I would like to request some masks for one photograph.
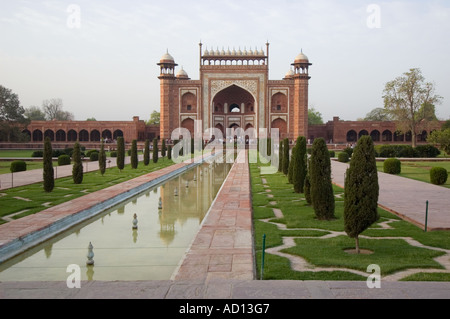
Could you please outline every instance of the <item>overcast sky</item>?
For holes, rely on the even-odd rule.
[[[193,79],[199,79],[199,41],[207,48],[265,49],[265,42],[270,42],[269,79],[274,80],[282,79],[296,56],[302,49],[313,64],[310,70],[310,105],[321,113],[326,122],[336,116],[346,120],[355,120],[366,115],[372,108],[383,107],[382,95],[385,84],[412,68],[420,68],[426,80],[436,83],[436,93],[444,97],[443,103],[436,107],[438,118],[450,120],[450,1],[358,1],[246,0],[234,1],[205,0],[121,1],[76,0],[66,1],[36,1],[0,0],[0,84],[17,93],[23,106],[41,106],[44,99],[62,98],[65,111],[73,112],[77,121],[93,117],[99,120],[132,120],[133,115],[148,120],[151,112],[159,109],[159,68],[156,64],[167,50]]]

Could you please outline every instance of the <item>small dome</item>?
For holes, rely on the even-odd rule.
[[[291,69],[286,73],[285,78],[287,78],[291,77],[295,75],[293,70]]]
[[[182,66],[181,68],[178,72],[176,76],[178,78],[188,78],[188,75],[184,70]]]
[[[174,62],[174,58],[168,53],[168,51],[161,57],[160,61],[162,62],[163,61],[169,61]]]
[[[207,48],[204,53],[205,56],[208,56],[209,54],[209,52]]]
[[[298,57],[296,57],[294,62],[309,62],[309,60],[307,56],[302,52],[298,55],[296,56]]]

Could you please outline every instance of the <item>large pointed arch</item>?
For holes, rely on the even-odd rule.
[[[254,95],[249,91],[242,87],[236,84],[232,84],[217,92],[212,98],[212,102],[213,106],[221,106],[217,108],[214,107],[212,111],[216,114],[221,113],[229,114],[232,110],[229,108],[233,105],[237,105],[239,108],[244,107],[243,113],[248,114],[253,114],[256,106],[256,99]]]

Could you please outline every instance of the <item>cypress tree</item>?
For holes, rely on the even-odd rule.
[[[336,217],[334,215],[335,206],[334,195],[331,180],[331,163],[329,154],[324,138],[319,138],[314,140],[312,148],[310,163],[310,173],[311,195],[312,203],[316,216],[320,220],[330,220]]]
[[[153,140],[153,148],[152,159],[154,163],[157,163],[158,161],[158,141],[155,137]]]
[[[291,157],[289,162],[288,175],[288,182],[291,184],[293,184],[293,175],[294,167],[296,160],[295,158],[296,154],[296,149],[297,145],[296,145],[292,148]]]
[[[294,191],[297,193],[304,193],[305,180],[307,173],[307,158],[306,143],[306,139],[303,135],[297,139],[296,145],[293,150],[293,155],[292,157],[294,161],[293,170],[293,174],[292,178],[294,186]],[[295,154],[294,152],[295,149]]]
[[[167,156],[170,161],[172,157],[172,146],[170,145],[169,144],[168,149]]]
[[[279,144],[279,149],[278,156],[279,160],[278,164],[278,172],[282,172],[283,170],[283,146],[284,142],[282,139]]]
[[[166,156],[166,150],[167,150],[166,146],[165,139],[162,140],[161,152],[161,156],[164,157]]]
[[[47,192],[52,192],[54,188],[54,174],[52,156],[53,152],[51,142],[48,136],[47,138],[46,136],[44,144],[43,161],[43,179],[44,185],[43,183],[44,191]]]
[[[72,155],[74,164],[73,166],[72,173],[72,177],[75,184],[81,184],[83,180],[83,169],[81,157],[81,153],[80,146],[78,142],[76,142],[74,146],[73,154]]]
[[[283,173],[286,175],[288,175],[289,164],[290,158],[290,154],[289,139],[287,138],[285,138],[283,142],[284,142],[283,149],[283,166],[282,164]]]
[[[356,250],[359,254],[359,240],[358,236],[379,218],[377,207],[379,191],[378,176],[373,142],[370,136],[362,136],[358,142],[353,152],[351,161],[346,173],[344,196],[344,222],[345,230],[350,238],[355,238]]]
[[[145,140],[144,153],[144,165],[147,166],[149,165],[150,159],[149,141],[148,139],[147,139]]]
[[[106,155],[104,147],[104,141],[102,140],[99,156],[99,164],[100,172],[102,175],[102,177],[105,173],[106,169]]]
[[[311,186],[310,182],[309,173],[307,173],[305,177],[304,190],[305,198],[306,202],[310,205],[312,204],[311,194],[310,189],[311,191]]]
[[[120,171],[124,169],[125,163],[125,145],[124,138],[121,136],[120,135],[117,139],[117,166]]]
[[[132,142],[131,151],[131,168],[133,169],[137,169],[138,165],[138,161],[137,146],[137,140],[133,140]]]

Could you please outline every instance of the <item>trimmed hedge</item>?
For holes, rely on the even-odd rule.
[[[92,153],[99,153],[99,150],[94,149],[90,149],[92,150],[89,150],[85,152],[85,156],[90,158]]]
[[[410,145],[376,145],[375,150],[377,154],[377,157],[388,158],[433,158],[437,157],[440,153],[439,149],[438,149],[432,145],[420,145],[414,148]]]
[[[27,165],[25,161],[14,161],[11,163],[10,170],[13,173],[17,172],[26,171],[27,169]]]
[[[417,153],[417,157],[433,158],[437,157],[440,153],[439,149],[435,147],[432,145],[420,145],[415,148],[415,149]]]
[[[389,158],[385,160],[383,166],[384,173],[393,174],[400,174],[401,172],[401,161],[395,158]]]
[[[442,167],[433,167],[430,171],[430,182],[436,185],[441,185],[445,184],[448,178],[448,173],[446,169]]]
[[[36,150],[38,151],[34,151],[31,156],[34,158],[39,158],[43,157],[43,151],[41,150]]]
[[[96,152],[91,152],[89,156],[90,160],[91,161],[93,162],[98,161],[99,157],[99,155],[98,151],[94,151]]]
[[[71,163],[71,159],[69,155],[60,155],[58,158],[58,166],[63,166],[72,164]]]
[[[338,161],[344,163],[350,162],[349,161],[349,154],[346,152],[340,152],[342,153],[338,153]]]

